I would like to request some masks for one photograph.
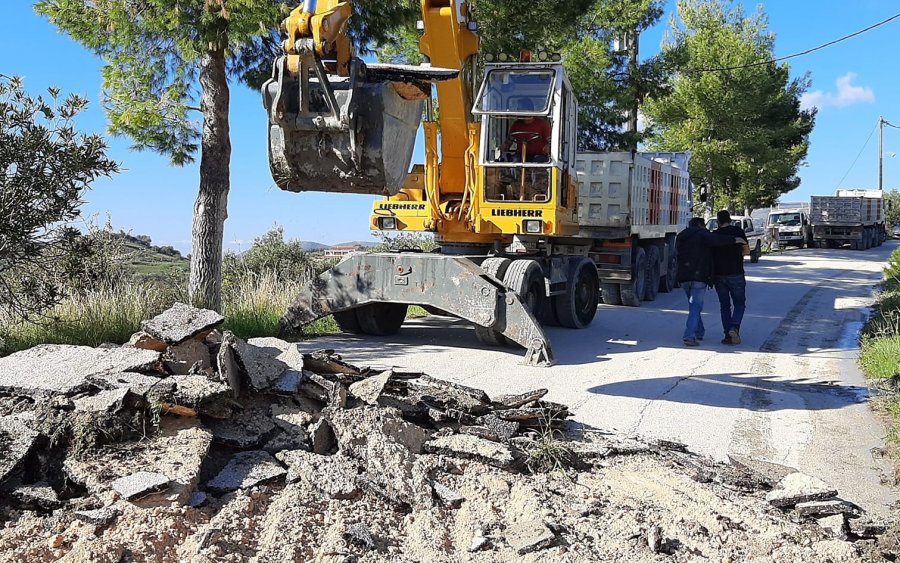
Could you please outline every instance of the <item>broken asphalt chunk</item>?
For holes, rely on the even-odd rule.
[[[555,543],[556,538],[552,531],[545,525],[541,522],[537,520],[532,520],[511,524],[506,528],[504,536],[506,543],[520,555],[523,555],[551,547]]]
[[[801,502],[828,500],[836,496],[838,492],[820,479],[799,472],[795,472],[784,477],[766,496],[766,500],[775,507],[782,508],[791,507]]]
[[[242,370],[236,359],[235,344],[237,337],[229,331],[225,331],[222,338],[222,342],[217,353],[217,364],[219,371],[220,379],[230,387],[233,393],[234,397],[238,397],[242,390]]]
[[[206,404],[223,400],[231,395],[231,390],[227,385],[213,381],[202,375],[179,375],[166,379],[176,385],[172,394],[172,401],[178,405],[197,409]]]
[[[17,500],[20,504],[27,508],[45,510],[54,510],[60,507],[64,504],[59,498],[57,494],[49,484],[45,482],[34,483],[17,487],[11,491],[11,496]]]
[[[122,372],[120,373],[108,373],[90,376],[86,379],[93,385],[104,390],[127,389],[136,395],[145,397],[150,402],[161,400],[170,396],[175,387],[174,383],[168,378],[163,378],[131,372]]]
[[[303,356],[305,368],[313,372],[320,374],[349,375],[359,375],[362,371],[357,367],[343,361],[340,355],[336,354],[334,350],[320,350]]]
[[[727,455],[733,465],[749,473],[762,482],[773,487],[788,475],[798,472],[794,468],[771,462],[760,460],[738,455]]]
[[[108,373],[131,372],[153,372],[159,370],[160,353],[154,351],[131,348],[99,349],[81,346],[57,345],[41,345],[0,359],[0,390],[29,396],[62,394],[69,395],[85,390],[91,377]]]
[[[152,319],[142,322],[141,329],[152,337],[171,345],[176,345],[215,328],[224,322],[224,317],[215,311],[198,309],[182,303],[175,303],[171,308]]]
[[[133,500],[148,494],[158,492],[165,489],[169,486],[170,478],[159,473],[144,471],[140,471],[118,479],[111,483],[111,488],[123,498],[127,500]]]
[[[879,522],[868,518],[850,520],[849,528],[851,533],[860,538],[875,538],[885,533],[888,527],[883,522]]]
[[[349,392],[354,396],[366,403],[375,406],[393,376],[393,370],[388,370],[379,374],[354,383],[349,386]]]
[[[432,439],[424,444],[425,451],[455,457],[473,459],[503,469],[510,468],[515,460],[512,451],[504,445],[474,436],[461,434]]]
[[[220,472],[210,481],[205,485],[208,490],[219,493],[226,493],[267,483],[273,481],[286,475],[286,471],[269,453],[262,451],[250,451],[237,453]]]
[[[98,526],[107,526],[116,520],[121,513],[119,509],[111,506],[102,508],[90,510],[74,511],[75,518],[86,523]]]
[[[249,448],[259,446],[267,435],[275,428],[275,424],[268,416],[266,411],[258,408],[248,408],[228,419],[208,421],[207,426],[213,435],[213,440],[218,443],[234,446],[240,448]]]
[[[796,504],[795,510],[800,517],[817,517],[844,514],[849,518],[856,518],[862,515],[862,509],[859,507],[849,502],[841,500],[832,500],[828,501],[820,501],[800,502]]]
[[[343,533],[344,540],[348,543],[357,546],[367,551],[375,548],[375,542],[367,526],[361,523],[349,525]]]
[[[478,418],[478,423],[498,436],[499,441],[506,442],[518,432],[520,425],[517,421],[504,420],[493,414],[489,414]]]
[[[444,506],[452,508],[459,508],[466,499],[454,490],[436,481],[432,481],[430,483],[435,495],[441,504]]]
[[[846,539],[848,529],[844,514],[836,514],[834,515],[828,516],[816,519],[817,524],[832,537],[838,539]]]
[[[501,405],[506,408],[519,408],[534,402],[542,398],[548,393],[548,389],[536,389],[524,393],[513,395],[504,395],[496,397],[495,396],[494,403]]]
[[[31,428],[27,423],[17,416],[10,416],[0,417],[0,454],[0,484],[19,471],[38,439],[39,433]]]
[[[125,406],[126,399],[130,394],[130,390],[126,388],[113,389],[115,390],[102,391],[98,394],[73,400],[76,411],[91,413],[113,413],[117,412]]]
[[[175,375],[187,375],[193,373],[198,373],[211,368],[211,361],[209,349],[205,343],[195,339],[188,339],[180,344],[171,346],[165,353],[163,357],[165,365],[169,372]]]
[[[274,456],[288,467],[286,481],[292,483],[303,480],[317,490],[330,498],[345,500],[358,497],[362,492],[356,482],[356,478],[361,470],[357,461],[342,455],[324,456],[301,450],[281,451]]]

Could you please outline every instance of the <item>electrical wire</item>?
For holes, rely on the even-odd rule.
[[[763,66],[780,62],[807,55],[821,50],[868,32],[900,18],[900,12],[886,19],[855,32],[817,46],[800,52],[764,61],[728,67],[690,70],[689,72],[697,73],[720,72]]]
[[[859,152],[847,171],[838,183],[834,190],[838,190],[843,182],[853,169],[864,151],[875,132],[879,128],[878,124],[872,129],[872,130],[866,140]]]
[[[900,129],[900,126],[893,124],[890,122],[882,118],[882,121],[881,119],[882,124],[896,129]]]

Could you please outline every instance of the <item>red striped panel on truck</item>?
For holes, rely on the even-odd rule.
[[[662,177],[661,164],[655,161],[651,161],[651,167],[649,208],[649,225],[659,225],[661,222]]]

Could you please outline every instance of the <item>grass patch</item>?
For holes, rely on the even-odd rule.
[[[868,337],[864,339],[860,359],[860,363],[868,377],[879,380],[889,379],[900,376],[900,336],[891,336],[887,337]]]
[[[68,298],[33,322],[15,321],[0,322],[0,355],[5,355],[46,343],[96,346],[106,342],[125,343],[133,333],[139,329],[141,321],[158,314],[171,304],[165,294],[152,286],[127,286],[118,288],[90,292],[86,294]]]

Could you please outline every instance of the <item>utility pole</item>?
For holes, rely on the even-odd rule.
[[[885,120],[884,120],[883,116],[879,116],[879,127],[880,131],[879,142],[879,182],[878,186],[880,191],[883,191],[883,167],[884,149],[883,136]]]

